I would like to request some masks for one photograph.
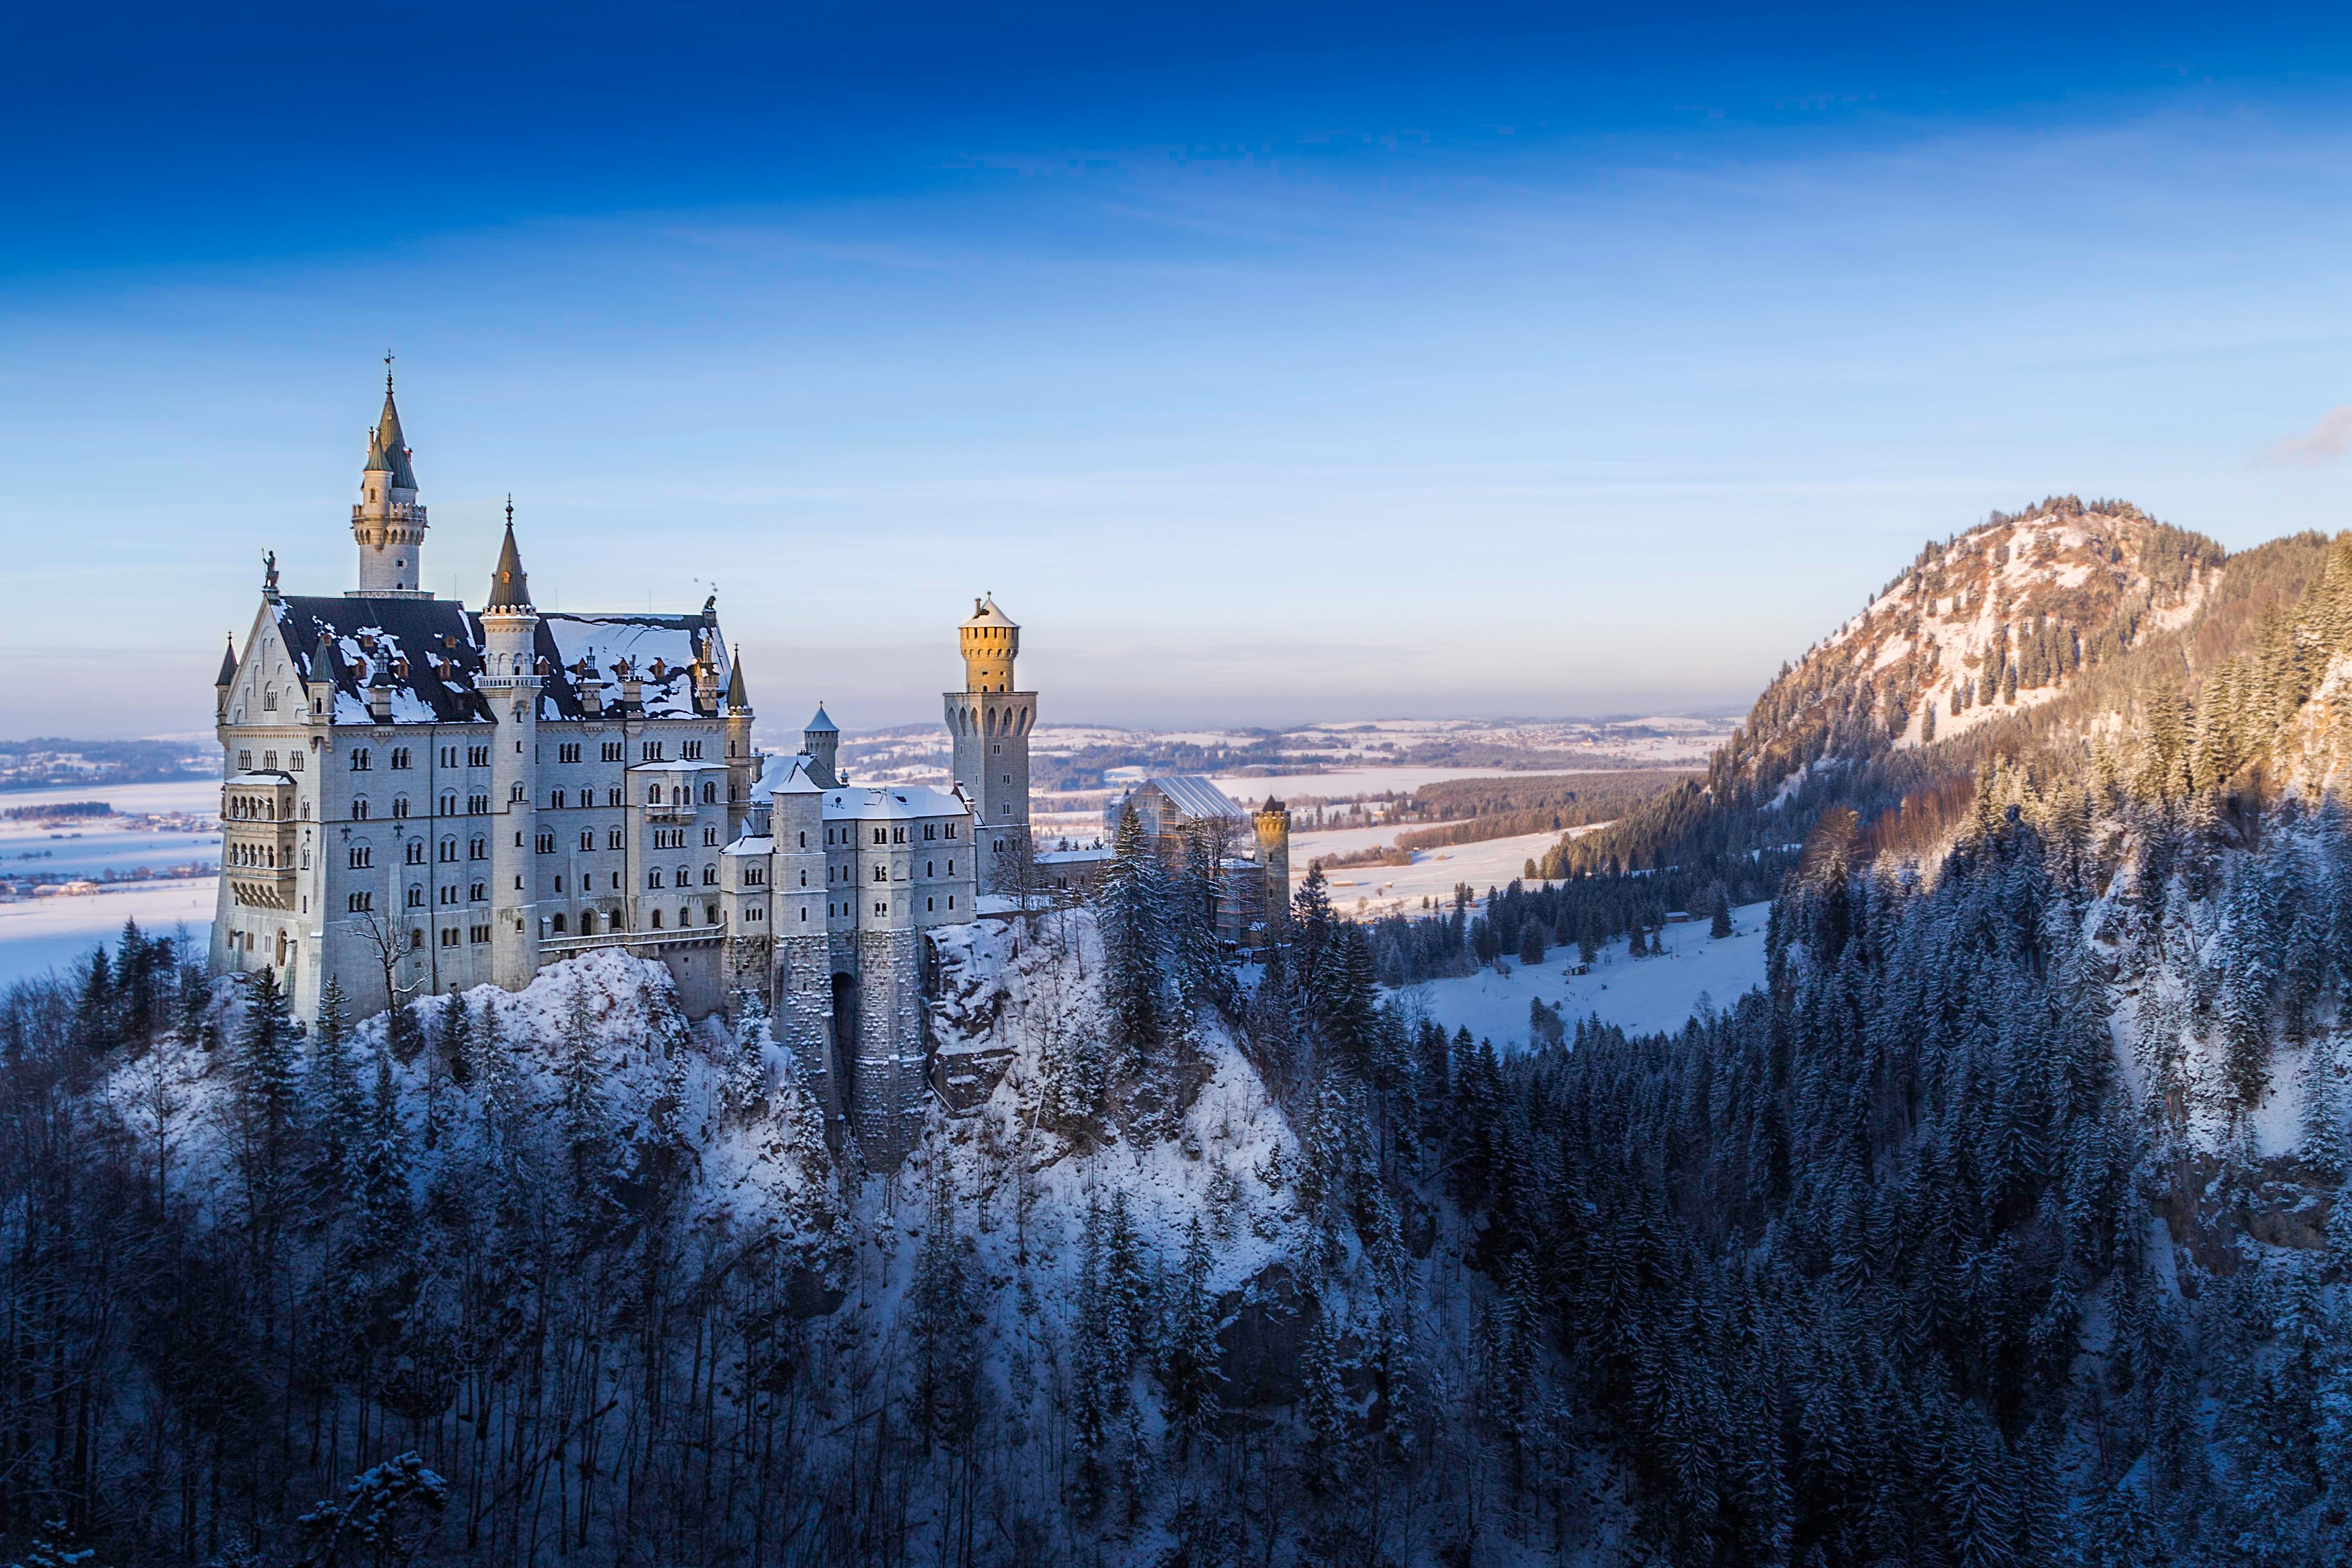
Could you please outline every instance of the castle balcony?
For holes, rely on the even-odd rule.
[[[239,866],[223,869],[236,902],[241,906],[283,911],[294,910],[296,894],[296,873],[292,868],[284,866],[273,868]]]
[[[680,801],[656,805],[647,805],[644,809],[646,821],[657,823],[690,823],[696,816],[698,808],[692,801]]]
[[[425,524],[427,521],[427,509],[423,503],[394,501],[373,507],[363,503],[354,504],[352,509],[352,521],[356,524],[367,521],[390,521]]]

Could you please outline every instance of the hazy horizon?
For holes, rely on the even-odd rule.
[[[1865,12],[1656,18],[1314,8],[1160,21],[1051,11],[898,14],[891,29],[846,14],[651,21],[586,12],[558,31],[424,6],[384,45],[373,18],[165,16],[121,30],[58,13],[28,23],[30,72],[0,109],[14,226],[0,240],[0,510],[14,524],[0,733],[138,735],[201,726],[224,632],[249,627],[267,548],[295,594],[340,594],[354,581],[347,517],[389,347],[431,529],[424,585],[478,604],[507,493],[542,605],[695,608],[714,582],[763,716],[814,705],[861,729],[928,721],[956,676],[952,625],[988,589],[1021,621],[1043,720],[1142,725],[1737,710],[1933,538],[2053,493],[2120,497],[2231,545],[2339,523],[2347,446],[2347,68],[2340,21],[1972,15],[1966,25]]]

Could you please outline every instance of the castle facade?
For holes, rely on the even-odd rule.
[[[272,968],[299,1016],[314,1020],[330,976],[361,1012],[487,984],[519,991],[545,965],[593,948],[619,947],[668,966],[689,1016],[708,1016],[740,990],[758,991],[843,1134],[855,1134],[869,1164],[895,1168],[923,1114],[925,932],[975,919],[980,891],[1026,843],[1032,693],[1012,690],[1019,629],[988,600],[961,629],[967,688],[945,699],[955,740],[953,787],[853,785],[838,774],[838,732],[820,708],[796,757],[775,762],[754,750],[746,676],[719,627],[715,595],[696,614],[544,612],[533,605],[511,514],[479,612],[419,589],[427,522],[389,377],[352,513],[360,587],[335,597],[282,593],[273,559],[243,647],[231,641],[215,681],[215,717],[223,760],[223,870],[211,949],[216,973]]]

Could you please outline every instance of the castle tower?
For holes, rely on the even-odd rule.
[[[359,583],[353,596],[431,597],[419,590],[422,541],[427,527],[426,509],[417,501],[417,488],[395,405],[387,354],[386,397],[379,420],[370,437],[361,483],[361,500],[352,507],[352,527],[359,550]]]
[[[812,759],[811,777],[821,789],[837,788],[841,782],[837,770],[839,731],[821,703],[819,708],[804,728],[803,752]]]
[[[1006,868],[1026,843],[1030,822],[1029,736],[1035,719],[1036,694],[1014,689],[1014,666],[1019,649],[1019,627],[986,595],[975,602],[974,615],[958,628],[966,675],[966,688],[944,694],[946,720],[953,740],[953,778],[972,807],[978,824],[980,887],[984,892],[1003,887]]]
[[[749,815],[752,786],[758,782],[761,766],[752,741],[753,709],[749,698],[739,644],[729,660],[729,679],[724,700],[729,774],[728,838],[730,842],[742,832]]]
[[[537,670],[536,635],[540,618],[533,608],[513,531],[510,500],[506,532],[481,619],[485,648],[484,669],[477,683],[497,726],[491,750],[494,812],[499,815],[491,836],[492,978],[503,989],[520,990],[538,968],[537,900],[533,860],[536,731],[541,679]]]
[[[1287,921],[1289,900],[1288,841],[1291,823],[1289,811],[1280,800],[1270,795],[1253,816],[1258,859],[1265,883],[1264,897],[1265,939],[1270,942],[1281,933]]]

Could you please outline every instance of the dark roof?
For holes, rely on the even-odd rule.
[[[399,418],[389,377],[387,377],[386,398],[378,424],[372,437],[368,455],[363,467],[369,470],[390,470],[394,486],[414,490],[417,488]]]
[[[492,712],[475,685],[484,665],[480,618],[456,602],[410,598],[285,596],[274,605],[287,647],[297,654],[306,683],[322,655],[333,667],[337,722],[369,723],[365,688],[381,673],[391,680],[393,723],[489,721]],[[633,666],[642,683],[639,700],[648,718],[682,718],[694,716],[691,665],[705,628],[701,616],[542,614],[535,633],[535,650],[541,680],[541,720],[576,720],[586,716],[580,689],[589,662],[604,683],[604,712],[616,714],[622,695],[617,684],[623,666]],[[724,642],[711,638],[713,656],[725,661]]]
[[[238,663],[233,637],[229,637],[215,683],[216,687],[226,687],[233,684]]]
[[[738,647],[730,662],[730,673],[725,699],[727,708],[735,710],[749,710],[749,700]],[[712,613],[710,606],[706,606],[706,615]]]
[[[531,607],[526,574],[520,562],[510,517],[499,554],[492,574],[490,594],[486,605],[487,609],[519,609]]]

